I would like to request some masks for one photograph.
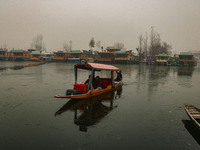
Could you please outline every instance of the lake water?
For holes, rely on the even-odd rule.
[[[64,149],[77,150],[89,150],[114,149],[118,150],[125,149],[151,150],[188,149],[195,150],[200,149],[199,140],[200,135],[193,126],[185,112],[183,106],[184,103],[190,103],[200,108],[200,65],[193,68],[183,67],[150,66],[140,65],[114,65],[122,69],[124,86],[115,93],[109,93],[103,97],[99,97],[91,100],[80,101],[76,101],[65,99],[55,99],[54,95],[61,93],[65,93],[66,90],[73,87],[74,81],[73,64],[63,63],[49,63],[41,65],[34,64],[27,66],[29,64],[33,64],[33,62],[0,62],[0,79],[0,150],[12,150],[16,149],[25,150],[60,150]],[[15,68],[12,66],[26,66],[25,68]],[[85,80],[87,77],[80,76],[80,80]]]

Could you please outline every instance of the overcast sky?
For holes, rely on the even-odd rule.
[[[73,49],[89,49],[89,42],[93,36],[96,41],[101,41],[102,46],[111,46],[116,42],[123,42],[127,50],[131,49],[134,50],[138,45],[138,36],[141,34],[145,35],[146,31],[149,35],[152,25],[160,35],[162,40],[173,46],[171,50],[178,51],[200,51],[200,0],[0,0],[0,46],[4,47],[6,43],[7,48],[24,49],[29,49],[33,39],[38,34],[43,34],[46,45],[47,51],[53,51],[62,50],[64,41],[73,40]]]

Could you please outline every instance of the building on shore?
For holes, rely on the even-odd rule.
[[[53,61],[60,62],[66,62],[68,60],[69,54],[68,52],[58,51],[59,52],[54,52],[55,56],[53,59],[55,60]]]
[[[11,50],[10,52],[6,52],[5,55],[5,60],[16,61],[26,61],[30,59],[30,53],[28,51],[22,50]]]
[[[114,47],[107,47],[105,51],[101,52],[98,53],[97,62],[102,63],[114,63],[115,62],[115,58],[116,52],[118,52],[121,50]]]
[[[196,60],[195,62],[194,55],[190,52],[181,52],[179,55],[179,64],[182,66],[192,66],[196,65]]]
[[[46,62],[53,62],[54,60],[55,54],[53,53],[43,52],[42,55],[42,60]]]
[[[169,63],[170,55],[164,53],[160,53],[162,54],[155,55],[155,63],[158,65],[169,65]]]
[[[1,48],[0,49],[0,58],[1,62],[3,60],[5,60],[5,56],[7,52],[7,49],[3,48],[5,49]]]
[[[114,61],[114,56],[113,52],[99,52],[97,58],[96,62],[97,61],[99,63],[113,63]]]
[[[32,51],[30,54],[30,60],[33,61],[42,61],[42,55],[40,51]]]
[[[171,66],[179,66],[179,60],[178,56],[174,55],[175,56],[170,56],[169,63],[167,63]]]
[[[130,59],[129,54],[124,51],[116,51],[116,54],[114,56],[114,62],[117,63],[122,64],[126,64],[130,63]]]
[[[133,54],[132,51],[133,50],[125,51],[119,51],[121,50],[114,47],[107,47],[106,50],[107,51],[99,52],[97,58],[97,62],[102,63],[116,63],[123,64],[134,63],[138,63],[138,57]]]
[[[77,63],[78,63],[83,59],[87,61],[91,60],[89,61],[94,62],[94,60],[92,60],[93,56],[92,53],[88,52],[90,51],[82,50],[84,51],[78,50],[70,50],[68,60],[68,62]]]
[[[82,50],[84,51],[78,50],[71,50],[68,52],[59,51],[54,53],[55,54],[54,61],[61,62],[69,62],[76,63],[78,62],[79,64],[80,60],[82,60],[83,59],[87,61],[88,62],[94,62],[94,56],[90,51]]]

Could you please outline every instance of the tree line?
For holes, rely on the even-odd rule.
[[[169,54],[169,50],[173,49],[171,48],[173,47],[166,42],[162,42],[159,32],[158,34],[154,29],[154,27],[151,27],[150,39],[149,46],[148,43],[148,38],[147,31],[145,35],[146,36],[140,35],[138,38],[139,44],[137,48],[136,49],[138,53],[140,61],[143,60],[149,56],[152,58],[154,58],[156,54],[157,55],[162,53]]]
[[[143,60],[149,56],[152,58],[161,53],[169,54],[169,50],[173,49],[171,48],[173,47],[166,42],[162,42],[159,32],[158,34],[154,29],[154,27],[151,27],[150,37],[150,41],[148,43],[148,35],[146,31],[145,36],[141,35],[139,35],[138,39],[139,43],[137,48],[136,49],[137,53],[138,52],[139,59],[140,61]],[[46,46],[44,42],[43,41],[43,36],[42,34],[38,34],[33,40],[31,44],[31,48],[33,48],[36,50],[41,52],[46,50]],[[89,43],[90,50],[93,51],[93,48],[96,47],[98,51],[99,50],[101,49],[103,52],[103,46],[101,46],[101,41],[99,41],[95,42],[94,37],[92,37]],[[63,45],[63,51],[68,51],[72,50],[72,42],[71,40],[68,42],[64,42]],[[124,44],[121,42],[115,42],[113,46],[113,47],[118,49],[121,50],[125,50]]]

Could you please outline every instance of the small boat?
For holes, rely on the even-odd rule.
[[[114,80],[114,71],[115,73],[115,70],[118,75],[120,73],[120,69],[114,66],[96,63],[87,63],[81,62],[83,63],[74,65],[75,81],[74,88],[72,89],[68,89],[66,92],[66,94],[59,94],[53,97],[58,98],[62,98],[81,99],[85,99],[89,98],[103,94],[108,93],[106,92],[114,91],[121,86],[122,86],[122,79]],[[78,69],[82,69],[90,71],[90,75],[88,81],[87,79],[87,83],[82,83],[78,84],[77,81],[77,75]],[[98,83],[96,83],[97,81],[97,76],[95,79],[95,72],[100,72],[104,70],[105,72],[109,71],[110,76],[109,78],[105,78],[101,77],[101,79],[98,75]]]
[[[184,104],[184,107],[186,112],[189,117],[193,122],[196,126],[196,127],[200,129],[200,109],[199,109],[194,106],[190,104]]]

